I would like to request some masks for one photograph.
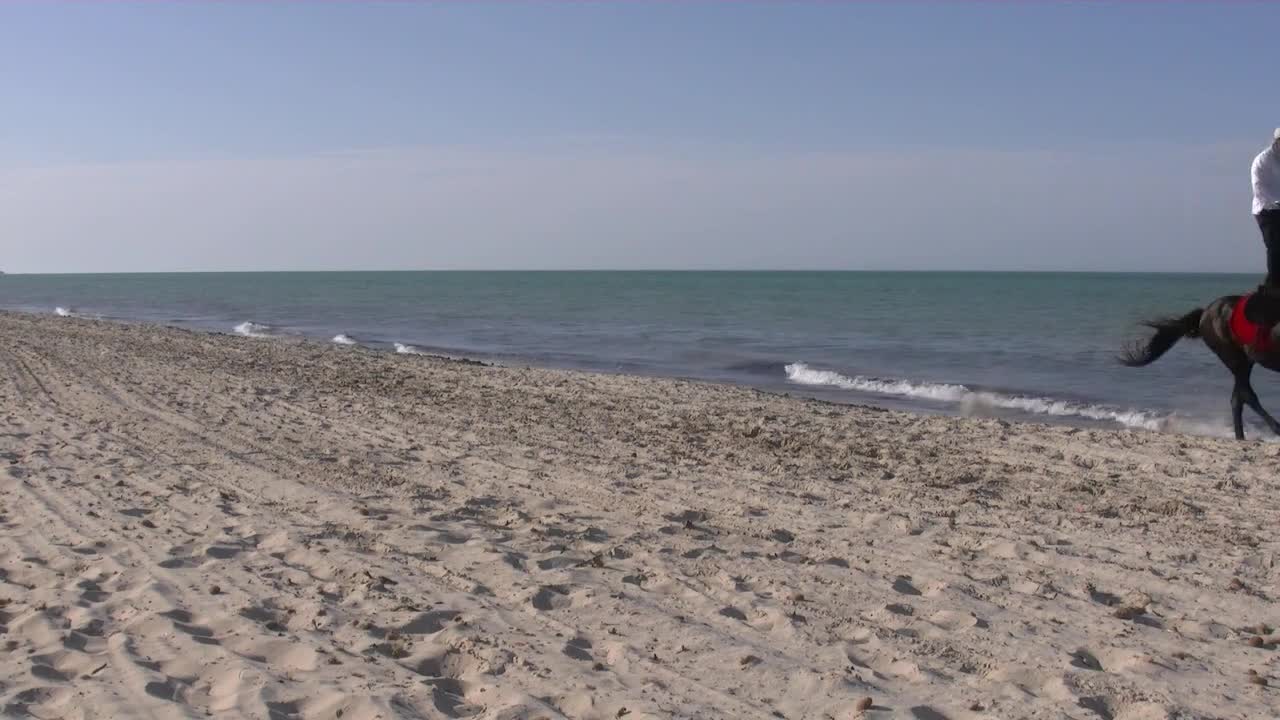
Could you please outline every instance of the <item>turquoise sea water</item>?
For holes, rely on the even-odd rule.
[[[1229,377],[1203,345],[1187,341],[1155,365],[1137,370],[1119,367],[1113,359],[1125,341],[1141,333],[1135,322],[1146,316],[1187,312],[1221,295],[1244,291],[1257,284],[1254,276],[1198,275],[976,273],[608,272],[364,272],[356,273],[250,273],[0,276],[0,308],[45,313],[62,312],[263,336],[295,334],[401,352],[434,352],[517,363],[725,381],[831,399],[951,413],[993,414],[1021,419],[1188,430],[1214,434],[1226,432]],[[1257,388],[1280,409],[1280,386],[1259,370]]]

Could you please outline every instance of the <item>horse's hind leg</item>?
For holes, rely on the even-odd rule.
[[[1236,386],[1233,392],[1233,421],[1237,399],[1247,405],[1264,420],[1273,433],[1280,435],[1280,424],[1264,409],[1251,385],[1250,378],[1252,364],[1242,373],[1236,375]],[[1242,433],[1238,432],[1236,437],[1241,438]]]
[[[1256,408],[1257,399],[1252,390],[1249,379],[1252,371],[1253,363],[1241,349],[1231,344],[1218,341],[1217,336],[1206,333],[1204,337],[1207,344],[1233,375],[1235,382],[1231,396],[1231,410],[1234,435],[1237,440],[1245,440],[1243,424],[1243,407],[1247,403],[1256,410],[1261,409],[1259,404]]]
[[[1241,383],[1238,377],[1231,396],[1231,410],[1234,435],[1237,440],[1245,440],[1243,425],[1243,408],[1245,403],[1241,387]]]
[[[1273,432],[1280,434],[1280,424],[1263,409],[1251,385],[1250,378],[1254,364],[1244,349],[1228,338],[1226,306],[1217,303],[1205,311],[1201,329],[1201,337],[1233,375],[1234,385],[1231,397],[1232,422],[1236,440],[1245,440],[1243,424],[1243,408],[1246,404],[1265,421]]]

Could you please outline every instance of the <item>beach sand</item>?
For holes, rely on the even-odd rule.
[[[495,367],[313,343],[221,336],[75,319],[0,315],[0,712],[45,718],[793,718],[1082,718],[1086,719],[1259,718],[1280,715],[1279,445],[912,415],[774,396],[740,388],[658,379]]]

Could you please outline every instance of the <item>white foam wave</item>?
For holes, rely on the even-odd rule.
[[[54,311],[57,316],[64,317],[71,317],[75,316],[75,312],[68,308],[60,306],[56,306]]]
[[[834,387],[841,389],[872,394],[914,398],[956,404],[967,414],[981,414],[984,410],[997,409],[1020,411],[1028,414],[1061,417],[1070,417],[1113,422],[1129,428],[1187,432],[1186,421],[1167,415],[1145,411],[1127,410],[1041,397],[1012,395],[973,390],[963,385],[934,383],[857,376],[851,377],[830,371],[813,369],[802,363],[795,363],[785,366],[788,381],[804,385]]]
[[[396,353],[401,354],[412,354],[416,355],[425,354],[420,350],[412,345],[408,345],[397,342],[393,344]]]
[[[250,337],[269,337],[273,334],[273,329],[270,325],[261,324],[250,321],[246,321],[234,327],[234,332],[240,335]]]
[[[332,338],[333,343],[341,345],[357,345],[358,343],[355,339],[345,334],[340,333]]]

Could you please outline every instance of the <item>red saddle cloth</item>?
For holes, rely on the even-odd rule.
[[[1229,321],[1230,329],[1238,342],[1251,348],[1255,352],[1269,352],[1275,349],[1275,344],[1266,327],[1246,319],[1244,310],[1252,294],[1248,294],[1239,299],[1234,307]]]

